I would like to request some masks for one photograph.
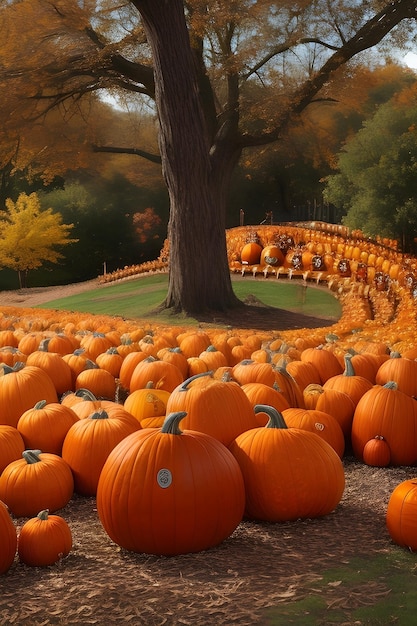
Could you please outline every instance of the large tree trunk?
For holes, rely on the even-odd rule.
[[[232,288],[227,259],[225,227],[225,190],[229,188],[230,174],[240,155],[236,150],[222,168],[211,153],[211,142],[205,121],[199,94],[193,56],[186,26],[182,0],[132,0],[142,16],[147,37],[152,49],[155,75],[156,97],[160,127],[160,147],[164,175],[170,196],[170,217],[168,234],[170,243],[169,287],[165,305],[177,311],[194,314],[211,310],[227,310],[239,304]]]

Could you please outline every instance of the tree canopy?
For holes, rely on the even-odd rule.
[[[415,194],[417,171],[417,85],[403,91],[388,102],[378,108],[374,116],[364,124],[362,129],[348,142],[338,160],[338,173],[329,177],[325,191],[326,198],[331,202],[343,208],[346,212],[345,223],[353,229],[360,229],[368,236],[380,235],[398,239],[404,248],[409,250],[413,243],[413,233],[417,226],[417,201]]]
[[[18,272],[20,287],[26,287],[26,277],[29,270],[37,269],[45,262],[55,263],[63,257],[58,248],[76,242],[68,236],[74,225],[62,223],[62,216],[58,213],[54,213],[52,209],[42,211],[38,197],[35,193],[29,195],[22,193],[15,203],[10,199],[6,200],[7,213],[0,220],[0,266],[14,270]]]
[[[12,146],[16,111],[39,121],[57,106],[66,116],[86,98],[105,89],[124,94],[130,104],[142,99],[146,106],[155,100],[159,134],[159,153],[140,143],[140,132],[123,145],[107,144],[103,136],[95,150],[127,151],[161,163],[170,198],[170,278],[166,306],[190,312],[227,308],[238,304],[231,287],[225,248],[225,213],[231,176],[244,151],[279,141],[293,121],[313,102],[331,98],[331,78],[351,60],[384,41],[389,43],[415,25],[416,3],[410,0],[356,2],[348,1],[307,0],[275,2],[243,0],[203,2],[199,0],[133,0],[116,4],[109,0],[85,0],[81,3],[59,0],[51,3],[47,0],[11,0],[1,11],[2,32],[7,33],[6,42],[0,49],[0,77],[9,80],[10,90],[1,106],[10,112],[5,129]],[[21,29],[23,19],[31,28]]]

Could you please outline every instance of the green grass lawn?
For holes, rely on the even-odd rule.
[[[87,291],[76,295],[54,300],[38,307],[83,312],[95,314],[118,315],[128,318],[142,318],[152,316],[152,312],[162,303],[166,295],[168,279],[166,275],[156,275],[136,279]],[[311,286],[303,287],[301,281],[284,281],[257,279],[258,280],[247,279],[243,280],[233,280],[233,287],[237,296],[243,300],[249,295],[253,295],[266,305],[272,306],[313,316],[337,319],[341,314],[341,305],[331,292]],[[172,314],[167,313],[158,315],[158,320],[175,323]],[[184,319],[178,318],[178,323],[183,323]],[[187,323],[192,321],[187,318]]]

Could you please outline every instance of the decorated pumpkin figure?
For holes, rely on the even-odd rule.
[[[0,575],[5,574],[10,568],[13,563],[15,557],[17,546],[17,535],[15,527],[6,505],[0,499]]]
[[[201,551],[216,546],[229,536],[241,521],[245,503],[245,494],[242,475],[236,460],[226,447],[217,440],[207,434],[195,431],[180,430],[179,423],[186,416],[185,412],[175,412],[167,416],[161,429],[148,428],[137,431],[120,442],[109,455],[101,473],[97,490],[97,509],[103,527],[113,541],[127,550],[167,556]]]
[[[417,478],[411,478],[397,485],[391,494],[387,507],[386,518],[386,522],[389,534],[394,542],[401,546],[406,547],[413,551],[417,551]]]
[[[25,522],[20,531],[18,541],[18,553],[20,561],[28,566],[41,567],[52,565],[68,555],[72,547],[72,534],[70,528],[65,520],[61,516],[55,515],[50,515],[47,509],[38,513],[36,517],[33,517]]]
[[[240,465],[245,483],[246,501],[245,515],[252,519],[273,522],[279,522],[323,516],[334,510],[343,495],[345,482],[344,471],[341,459],[331,446],[315,433],[297,428],[288,428],[282,415],[271,407],[258,405],[255,410],[267,413],[270,418],[267,425],[242,433],[228,446]]]

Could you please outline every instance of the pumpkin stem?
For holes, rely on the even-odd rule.
[[[179,422],[188,414],[184,411],[178,411],[180,412],[175,412],[168,414],[165,418],[161,428],[161,432],[164,433],[178,435],[183,434],[179,427]]]
[[[85,388],[78,388],[74,393],[74,395],[81,398],[85,400],[97,401],[97,398],[89,389]]]
[[[43,521],[44,521],[48,520],[49,510],[50,509],[44,509],[37,514],[37,518],[38,518]]]
[[[348,353],[344,355],[344,357],[345,369],[343,373],[344,376],[355,376],[356,374],[353,365],[351,361],[353,355],[352,355]]]
[[[40,457],[38,456],[42,453],[40,449],[36,449],[32,450],[24,450],[22,454],[22,456],[26,461],[29,464],[33,464],[41,461]]]
[[[285,422],[284,418],[280,412],[272,406],[266,405],[255,405],[254,410],[255,414],[262,412],[267,414],[269,418],[268,422],[265,426],[265,428],[278,428],[287,429],[287,426]]]
[[[394,381],[389,381],[383,385],[383,387],[389,389],[393,390],[397,390],[398,388],[398,384]]]
[[[43,409],[46,405],[47,404],[46,400],[40,400],[42,401],[38,401],[34,406],[34,409],[37,410]]]
[[[179,391],[188,391],[188,386],[195,380],[202,377],[207,376],[211,376],[213,375],[213,371],[206,371],[208,372],[203,372],[196,374],[191,377],[190,377],[184,381],[179,389]]]
[[[102,409],[99,410],[93,413],[89,416],[89,419],[97,419],[95,420],[104,419],[109,419],[109,416],[106,410]]]

